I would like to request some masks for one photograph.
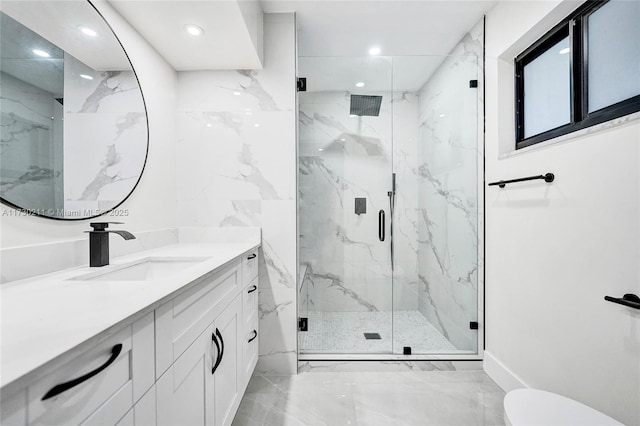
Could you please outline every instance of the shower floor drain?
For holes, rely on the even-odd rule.
[[[381,340],[381,337],[379,333],[364,333],[365,339],[370,340]]]

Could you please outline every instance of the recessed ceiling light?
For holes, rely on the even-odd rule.
[[[260,127],[260,124],[256,123],[255,122],[254,127],[258,128],[256,127]]]
[[[234,91],[233,94],[237,96],[240,96],[241,94],[242,93],[238,91]]]
[[[323,151],[323,148],[318,148],[318,151]]]
[[[357,84],[356,82],[356,87],[364,87],[365,85],[365,83],[363,82],[358,82]]]
[[[447,116],[444,114],[440,114],[439,117],[443,118],[443,117]]]
[[[89,27],[79,26],[78,29],[80,31],[84,34],[91,37],[95,37],[98,35],[97,32],[90,28]]]
[[[342,142],[346,141],[346,138],[341,138],[340,141],[344,141]]]
[[[50,56],[51,55],[47,52],[39,49],[33,49],[32,52],[38,56],[46,58],[49,58]]]
[[[212,124],[211,123],[207,123],[206,126],[207,127],[212,127]]]
[[[93,77],[89,75],[84,74],[80,74],[80,77],[87,80],[93,80]]]
[[[566,54],[570,52],[570,48],[566,47],[568,48],[561,49],[558,53],[562,55],[562,54]]]
[[[192,24],[188,24],[186,25],[185,26],[185,30],[190,34],[194,36],[199,36],[203,34],[204,30],[200,27],[196,25]]]
[[[378,47],[373,47],[369,49],[369,54],[372,55],[379,55],[381,53],[381,49]]]

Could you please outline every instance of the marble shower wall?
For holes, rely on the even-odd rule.
[[[418,106],[417,97],[407,93],[393,93],[389,91],[366,93],[383,97],[379,116],[349,117],[350,92],[301,92],[299,99],[299,188],[300,260],[307,268],[304,292],[309,297],[304,300],[306,309],[320,311],[390,311],[394,303],[399,310],[417,310],[417,243],[415,235],[405,232],[417,219],[417,180],[408,176],[415,169],[416,149]],[[396,279],[392,288],[389,228],[389,200],[387,193],[391,188],[392,162],[397,174],[398,188],[396,234],[400,239],[412,239],[411,243],[396,244]],[[382,242],[378,240],[378,212],[381,208],[385,211],[387,219],[386,241]],[[366,197],[366,214],[355,214],[355,197]],[[401,154],[396,156],[392,149],[392,139],[403,140]]]
[[[38,209],[63,208],[63,200],[60,184],[62,180],[62,107],[55,99],[56,95],[34,86],[5,73],[0,74],[0,84],[2,115],[0,122],[1,133],[0,156],[2,174],[0,178],[0,196],[19,205]]]
[[[178,227],[262,227],[262,257],[259,269],[260,354],[257,370],[262,373],[279,374],[296,374],[297,368],[296,276],[297,266],[296,231],[296,94],[295,90],[296,32],[294,14],[264,14],[264,68],[260,70],[179,72],[178,77],[178,148],[177,153],[178,183]]]
[[[443,335],[460,350],[476,351],[478,331],[469,329],[469,321],[479,321],[478,303],[479,257],[483,236],[479,235],[479,212],[482,207],[482,192],[478,190],[482,175],[482,131],[480,126],[482,86],[470,89],[469,80],[476,79],[482,82],[481,66],[483,26],[481,22],[456,46],[449,56],[419,91],[420,147],[419,181],[420,185],[419,208],[419,309]]]

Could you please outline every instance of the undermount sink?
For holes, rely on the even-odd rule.
[[[196,265],[208,259],[208,258],[161,257],[153,257],[144,259],[121,265],[111,265],[100,268],[100,270],[72,278],[72,280],[93,281],[148,281],[156,279],[162,279]]]

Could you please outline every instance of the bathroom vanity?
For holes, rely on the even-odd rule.
[[[2,307],[1,411],[3,425],[72,425],[230,425],[258,360],[258,265],[260,240],[241,243],[202,243],[172,245],[112,260],[111,265],[99,268],[80,267],[6,284],[1,287]]]

